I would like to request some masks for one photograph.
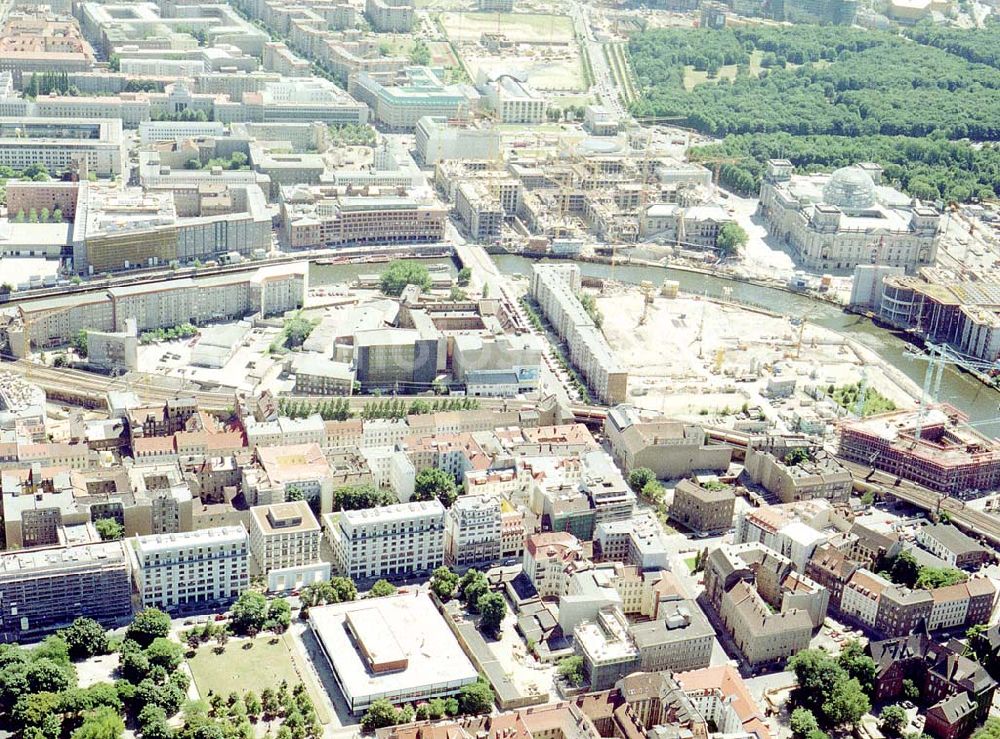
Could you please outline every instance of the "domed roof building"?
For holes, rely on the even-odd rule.
[[[830,174],[795,175],[793,165],[788,160],[770,160],[760,194],[760,209],[770,233],[789,243],[796,251],[800,266],[817,270],[852,270],[859,265],[876,264],[899,267],[910,273],[935,261],[939,237],[940,215],[934,208],[923,205],[882,182],[882,168],[875,164],[861,163],[839,169]]]
[[[876,186],[870,174],[862,168],[857,166],[850,166],[836,170],[822,189],[824,202],[838,207],[845,211],[850,210],[858,211],[870,208],[876,204]]]

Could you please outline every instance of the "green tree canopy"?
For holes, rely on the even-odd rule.
[[[716,245],[719,251],[721,257],[735,256],[748,243],[748,235],[744,229],[733,221],[722,225],[719,230],[716,241]]]
[[[794,735],[798,739],[807,739],[813,731],[819,731],[819,726],[815,716],[810,710],[802,707],[798,707],[793,710],[790,717],[790,727]]]
[[[182,661],[184,652],[182,645],[165,637],[157,637],[146,650],[146,655],[152,667],[161,667],[169,673],[177,669]]]
[[[579,687],[583,685],[586,678],[584,670],[584,661],[582,656],[575,655],[573,656],[565,657],[560,660],[557,668],[558,674],[566,680],[574,687]]]
[[[141,647],[148,647],[156,637],[165,637],[169,634],[171,622],[169,615],[155,608],[148,608],[136,614],[124,637],[134,641]]]
[[[341,487],[335,490],[333,496],[333,507],[335,511],[360,510],[395,504],[399,501],[391,491],[378,489],[371,485],[364,484]]]
[[[361,719],[361,726],[364,731],[371,732],[377,729],[394,725],[400,721],[400,715],[396,708],[388,701],[384,699],[376,699],[371,704],[368,710]]]
[[[456,573],[452,572],[449,567],[442,565],[434,570],[430,582],[430,586],[434,593],[443,601],[451,599],[454,595],[460,579]]]
[[[479,625],[480,629],[489,634],[497,634],[500,630],[502,619],[507,615],[507,606],[504,598],[500,593],[491,592],[481,595],[477,602],[477,609],[481,615]]]
[[[454,477],[445,471],[437,468],[424,468],[416,476],[412,500],[421,501],[439,500],[444,507],[450,507],[458,497],[458,492]]]
[[[871,703],[858,680],[851,677],[839,661],[822,650],[806,649],[793,656],[788,662],[788,669],[796,673],[797,685],[792,696],[793,706],[809,709],[821,723],[829,726],[854,725],[862,715],[870,710]]]
[[[457,696],[460,711],[465,714],[477,714],[486,713],[493,709],[494,695],[492,689],[486,680],[481,677],[476,682],[462,687]]]
[[[230,609],[230,624],[233,630],[239,634],[257,633],[264,629],[268,614],[268,602],[264,595],[256,591],[248,590],[242,593]]]
[[[881,712],[879,718],[879,727],[886,736],[893,737],[897,737],[901,736],[903,731],[909,724],[909,720],[905,710],[901,705],[893,704],[885,707]]]
[[[488,582],[484,574],[474,569],[469,569],[461,578],[458,585],[458,593],[462,598],[467,607],[474,610],[478,607],[478,603],[481,597],[489,591],[489,587]]]
[[[118,739],[123,735],[125,727],[121,716],[114,710],[106,706],[102,706],[87,714],[82,725],[72,735],[72,739]]]
[[[636,492],[641,491],[645,486],[651,482],[657,482],[656,474],[651,469],[644,467],[640,467],[632,470],[628,476],[628,485]]]
[[[115,518],[103,518],[95,521],[94,526],[103,541],[118,540],[124,537],[124,528]]]
[[[391,583],[384,579],[380,579],[374,583],[369,591],[368,596],[370,598],[377,598],[390,596],[396,594],[396,587]]]
[[[428,269],[418,262],[398,260],[389,264],[380,277],[381,291],[387,295],[398,296],[408,284],[416,285],[425,291],[431,287],[431,281]]]
[[[877,667],[873,659],[865,653],[864,648],[859,641],[853,639],[846,642],[843,646],[841,653],[838,657],[838,664],[843,667],[848,676],[857,680],[865,693],[869,698],[874,697]]]

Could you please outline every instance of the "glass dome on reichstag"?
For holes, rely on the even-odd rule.
[[[870,175],[863,169],[851,166],[839,169],[834,172],[823,188],[824,203],[836,206],[844,210],[861,210],[869,208],[875,204],[876,198],[876,187]]]

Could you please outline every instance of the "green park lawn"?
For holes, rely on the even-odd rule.
[[[211,692],[227,695],[231,690],[240,693],[252,689],[258,693],[266,687],[276,688],[284,679],[290,687],[300,682],[292,657],[283,639],[266,634],[254,638],[252,648],[244,649],[245,639],[230,639],[222,654],[216,654],[214,641],[202,645],[188,663],[201,696],[205,697]]]

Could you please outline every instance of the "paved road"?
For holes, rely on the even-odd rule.
[[[506,276],[504,276],[483,247],[467,243],[464,238],[459,237],[455,242],[456,253],[463,265],[473,269],[473,282],[479,281],[489,286],[489,296],[500,297],[505,303],[507,308],[515,317],[522,330],[536,334],[532,325],[518,299],[517,293]],[[572,402],[566,384],[566,378],[555,359],[554,352],[547,339],[544,343],[540,382],[542,396],[554,394],[564,403]]]
[[[617,85],[605,58],[602,44],[595,39],[589,17],[590,7],[575,2],[570,5],[570,13],[581,44],[585,46],[590,62],[593,83],[590,91],[596,95],[604,105],[611,109],[613,113],[625,121],[631,117],[622,101],[622,94]]]

